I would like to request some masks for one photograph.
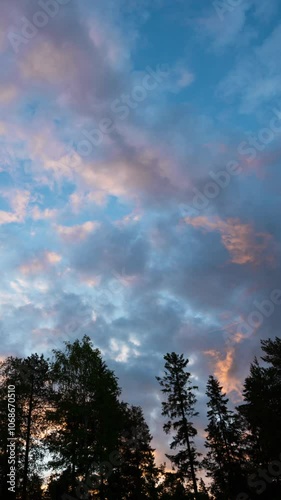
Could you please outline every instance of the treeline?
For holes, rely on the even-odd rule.
[[[86,336],[80,341],[66,342],[64,351],[55,350],[52,361],[35,353],[26,358],[9,357],[0,363],[0,499],[13,498],[24,500],[61,500],[88,499],[111,500],[165,500],[178,499],[203,500],[212,499],[219,500],[280,499],[281,487],[281,339],[261,341],[263,354],[261,360],[254,359],[244,384],[243,403],[231,412],[229,402],[218,380],[214,376],[209,377],[206,390],[208,423],[205,435],[206,450],[202,457],[198,452],[194,439],[197,433],[194,421],[198,414],[196,410],[198,388],[192,382],[193,378],[188,370],[188,359],[173,352],[165,355],[163,377],[157,377],[163,395],[162,412],[165,421],[164,431],[171,435],[169,463],[156,466],[151,435],[141,407],[129,405],[121,400],[121,392],[116,375],[106,365],[99,350],[93,348],[90,338]],[[15,493],[11,479],[11,443],[15,443]],[[8,391],[14,391],[14,403],[8,406]]]

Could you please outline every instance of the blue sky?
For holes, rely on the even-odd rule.
[[[160,454],[167,448],[160,423],[159,389],[154,377],[162,371],[164,353],[171,351],[183,352],[191,361],[191,369],[199,386],[199,412],[205,413],[203,393],[209,373],[217,375],[234,404],[241,398],[241,385],[253,356],[259,354],[259,339],[279,335],[280,307],[277,291],[281,288],[280,239],[281,66],[280,62],[281,22],[279,1],[227,0],[220,2],[181,0],[107,0],[103,2],[68,0],[2,0],[0,22],[0,243],[1,262],[0,287],[1,356],[26,355],[34,351],[48,353],[68,340],[88,334],[119,377],[125,400],[143,406]],[[204,417],[198,420],[199,442],[203,440]]]

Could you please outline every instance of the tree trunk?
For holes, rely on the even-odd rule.
[[[187,425],[187,421],[185,415],[182,398],[181,393],[179,389],[179,394],[181,410],[184,428],[185,439],[186,441],[189,458],[190,462],[190,466],[192,479],[194,492],[195,496],[195,500],[198,500],[198,494],[197,481],[194,466],[191,449],[188,430]],[[178,379],[177,375],[176,375],[178,386],[179,387]]]

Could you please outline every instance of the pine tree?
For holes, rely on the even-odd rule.
[[[195,410],[195,405],[197,400],[193,391],[199,388],[196,386],[192,386],[190,380],[191,374],[185,370],[189,360],[184,358],[183,354],[179,355],[174,352],[168,353],[164,356],[165,364],[165,373],[163,378],[156,377],[160,384],[163,394],[166,395],[166,401],[162,402],[162,415],[169,418],[163,427],[164,431],[168,434],[172,429],[175,433],[173,440],[170,445],[171,449],[180,449],[175,455],[166,455],[172,462],[188,483],[191,482],[196,500],[198,499],[198,491],[197,486],[196,471],[199,465],[197,460],[199,455],[195,448],[193,439],[197,432],[191,420],[199,414]]]

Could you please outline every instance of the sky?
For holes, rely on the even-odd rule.
[[[160,388],[154,376],[163,374],[163,354],[173,351],[186,355],[193,380],[198,386],[198,445],[203,446],[205,423],[205,387],[209,373],[217,376],[234,405],[241,401],[242,384],[254,355],[260,356],[260,339],[278,336],[281,316],[280,218],[281,98],[281,10],[279,0],[227,0],[223,1],[163,0],[1,0],[0,31],[0,267],[0,357],[28,355],[33,352],[50,354],[53,348],[63,348],[63,342],[89,335],[118,377],[125,401],[142,406],[152,433],[159,460],[168,449],[162,429]]]

